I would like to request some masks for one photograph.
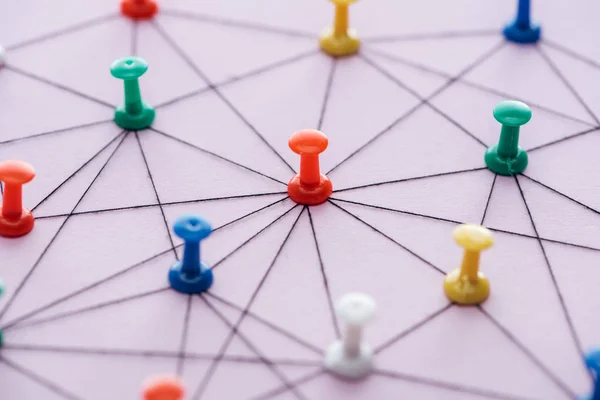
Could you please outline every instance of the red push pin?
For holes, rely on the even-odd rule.
[[[142,395],[143,393],[143,400],[183,400],[185,392],[183,383],[177,378],[169,376],[163,376],[150,379],[144,385]]]
[[[4,183],[3,203],[0,206],[0,236],[9,237],[17,237],[22,236],[30,232],[34,226],[34,218],[31,212],[22,206],[22,185],[31,181],[35,175],[35,170],[30,164],[20,161],[11,160],[0,163],[0,181]]]
[[[121,0],[121,13],[126,16],[132,19],[137,20],[151,19],[158,11],[158,6],[155,0]]]
[[[328,199],[332,192],[333,187],[331,181],[324,175],[320,173],[319,160],[319,154],[325,151],[328,145],[328,139],[323,133],[317,130],[308,129],[295,132],[289,140],[289,147],[296,153],[300,155],[300,172],[292,178],[288,184],[288,195],[297,203],[308,205],[316,205],[322,203]]]

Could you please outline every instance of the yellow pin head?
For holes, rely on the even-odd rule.
[[[494,242],[492,234],[489,229],[482,226],[471,224],[464,224],[456,227],[453,233],[455,241],[466,250],[479,252],[492,246]]]
[[[333,3],[338,6],[348,6],[351,4],[355,3],[358,0],[329,0]]]

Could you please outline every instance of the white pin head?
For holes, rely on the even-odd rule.
[[[336,311],[340,319],[350,325],[364,325],[370,321],[374,317],[377,307],[375,301],[369,296],[365,294],[356,292],[345,294],[339,301],[336,307]]]
[[[325,365],[327,369],[339,376],[348,379],[360,379],[365,377],[371,372],[373,365],[373,353],[369,345],[362,341],[362,332],[365,324],[369,322],[374,316],[376,311],[376,303],[370,296],[360,293],[348,293],[339,300],[336,306],[336,312],[339,318],[346,323],[343,340],[337,340],[328,348],[325,359]]]

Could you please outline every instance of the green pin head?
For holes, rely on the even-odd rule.
[[[112,64],[110,69],[112,75],[116,78],[126,80],[130,80],[137,79],[143,75],[147,71],[148,67],[148,63],[143,59],[139,57],[126,57],[115,60]]]
[[[527,123],[531,119],[532,115],[531,109],[526,104],[519,101],[512,100],[508,100],[500,103],[495,107],[493,113],[496,120],[504,125],[512,127],[519,127]]]
[[[4,286],[2,281],[0,279],[0,294],[1,296],[4,290]]]

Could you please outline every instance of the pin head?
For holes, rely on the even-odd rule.
[[[339,317],[347,323],[353,325],[361,325],[366,323],[372,319],[375,313],[377,307],[375,301],[369,296],[365,294],[356,292],[345,294],[339,301],[336,307],[336,311]]]
[[[596,373],[600,373],[600,349],[596,349],[586,353],[585,358],[585,362],[587,367],[591,370],[595,371]]]
[[[358,0],[329,0],[333,3],[338,6],[347,6],[356,2]]]
[[[184,387],[182,382],[178,378],[167,376],[162,377],[158,377],[148,380],[144,385],[142,394],[144,400],[182,400],[184,395]]]
[[[531,109],[526,104],[519,101],[512,100],[508,100],[500,103],[495,107],[493,113],[496,120],[504,125],[514,127],[519,127],[527,123],[531,119],[532,115]]]
[[[11,184],[24,184],[31,181],[35,176],[35,171],[32,165],[22,161],[12,160],[8,160],[0,163],[0,181]]]
[[[490,231],[486,228],[482,226],[471,224],[464,224],[456,227],[453,233],[456,242],[466,250],[473,251],[481,251],[493,246],[493,237]]]
[[[148,63],[143,59],[139,57],[125,57],[116,60],[113,62],[110,69],[113,76],[119,79],[127,80],[131,80],[136,79],[143,75],[147,71],[148,67]]]
[[[328,140],[324,133],[320,131],[312,129],[305,129],[295,132],[290,138],[288,143],[290,148],[296,153],[302,155],[316,155],[325,151],[328,145]]]
[[[178,218],[175,223],[173,229],[176,235],[186,241],[200,241],[210,235],[212,231],[211,225],[204,218],[194,215],[185,215]]]

